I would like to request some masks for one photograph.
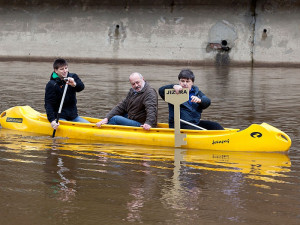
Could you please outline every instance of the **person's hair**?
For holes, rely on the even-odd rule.
[[[195,79],[195,77],[193,73],[190,69],[185,69],[181,70],[181,71],[178,76],[178,80],[183,79],[181,78],[188,79],[192,80],[193,83]]]
[[[130,77],[137,74],[141,79],[144,79],[142,75],[143,74],[137,73],[139,72],[136,72],[132,73],[129,77],[130,80]]]
[[[55,60],[53,64],[53,69],[57,69],[64,66],[68,65],[67,61],[65,59],[59,58]]]

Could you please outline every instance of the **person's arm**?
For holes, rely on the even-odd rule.
[[[111,112],[107,113],[106,117],[102,120],[96,123],[97,126],[100,127],[101,127],[101,125],[107,124],[112,117],[116,115],[123,115],[127,112],[125,110],[126,108],[128,96],[129,96],[130,92],[129,92],[126,98],[123,100],[111,110],[109,111]]]
[[[56,85],[54,82],[50,82],[46,85],[45,92],[45,96],[44,100],[47,117],[50,123],[56,119],[55,112],[56,99],[55,86]]]
[[[146,130],[148,130],[152,127],[155,126],[157,122],[158,106],[158,97],[156,92],[155,89],[151,88],[147,94],[145,98],[143,103],[145,106],[146,113],[147,115],[145,123],[141,126]]]
[[[172,89],[174,85],[172,83],[171,85],[167,85],[160,87],[158,93],[159,91],[159,94],[164,101],[165,99],[165,89]]]
[[[205,109],[209,107],[211,103],[211,101],[205,94],[200,91],[199,92],[197,95],[197,97],[202,101],[199,103],[199,107],[202,109]]]
[[[100,126],[108,123],[108,119],[106,118],[104,118],[104,119],[96,123],[97,128],[98,127],[102,127]]]
[[[126,109],[128,96],[124,99],[109,112],[106,116],[106,117],[109,121],[113,116],[118,115],[124,115],[126,113]]]
[[[55,87],[56,83],[54,82],[50,82],[46,85],[45,96],[45,107],[48,120],[50,123],[53,129],[57,129],[59,125],[59,121],[57,124],[55,114],[56,97]]]
[[[146,130],[151,130],[149,129],[153,126],[149,126],[151,125],[144,123],[146,124],[141,125],[142,128]]]
[[[69,78],[68,81],[69,86],[70,86],[74,88],[76,92],[80,92],[80,91],[84,90],[85,87],[84,84],[78,76],[77,74],[70,74],[70,77],[67,78]]]

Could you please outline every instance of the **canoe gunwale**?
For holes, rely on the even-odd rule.
[[[83,123],[68,121],[59,121],[62,127],[63,126],[74,126],[78,127],[87,128],[102,129],[100,128],[113,130],[117,129],[119,130],[136,131],[148,133],[151,132],[168,132],[174,133],[174,128],[162,127],[156,128],[152,128],[148,131],[145,130],[141,127],[136,127],[116,125],[111,125],[107,124],[103,125],[99,128],[95,125],[95,121],[100,121],[100,119],[89,117],[82,117],[85,119],[91,122],[92,123]],[[194,134],[209,135],[213,134],[218,135],[223,135],[240,131],[240,129],[233,129],[225,128],[225,130],[196,130],[180,129],[181,133]],[[45,114],[40,114],[39,117],[43,120],[48,122],[47,118]],[[159,125],[160,125],[164,126],[168,124],[159,123]]]

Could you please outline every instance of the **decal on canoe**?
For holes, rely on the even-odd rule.
[[[223,140],[215,140],[217,141],[213,140],[212,144],[214,145],[215,144],[223,144],[228,143],[229,144],[230,139],[227,139]]]
[[[262,133],[258,132],[253,132],[249,135],[252,135],[250,136],[254,138],[258,138],[262,137]]]
[[[22,123],[23,122],[23,118],[17,118],[7,117],[6,122],[18,123]]]

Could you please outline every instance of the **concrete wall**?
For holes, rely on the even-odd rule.
[[[254,59],[256,64],[271,63],[275,65],[279,65],[300,64],[300,1],[279,1],[258,1],[256,9],[255,34],[254,45]]]
[[[39,0],[14,0],[8,1],[0,0],[0,60],[12,59],[29,60],[52,60],[57,57],[62,57],[81,62],[117,62],[154,63],[170,64],[174,63],[191,64],[211,64],[252,65],[253,61],[257,65],[263,64],[286,65],[293,64],[297,65],[300,61],[299,29],[300,19],[299,4],[293,0],[275,1],[261,0],[220,0],[189,0],[185,1],[167,0],[126,0],[99,1],[93,0],[47,0],[43,1]]]

